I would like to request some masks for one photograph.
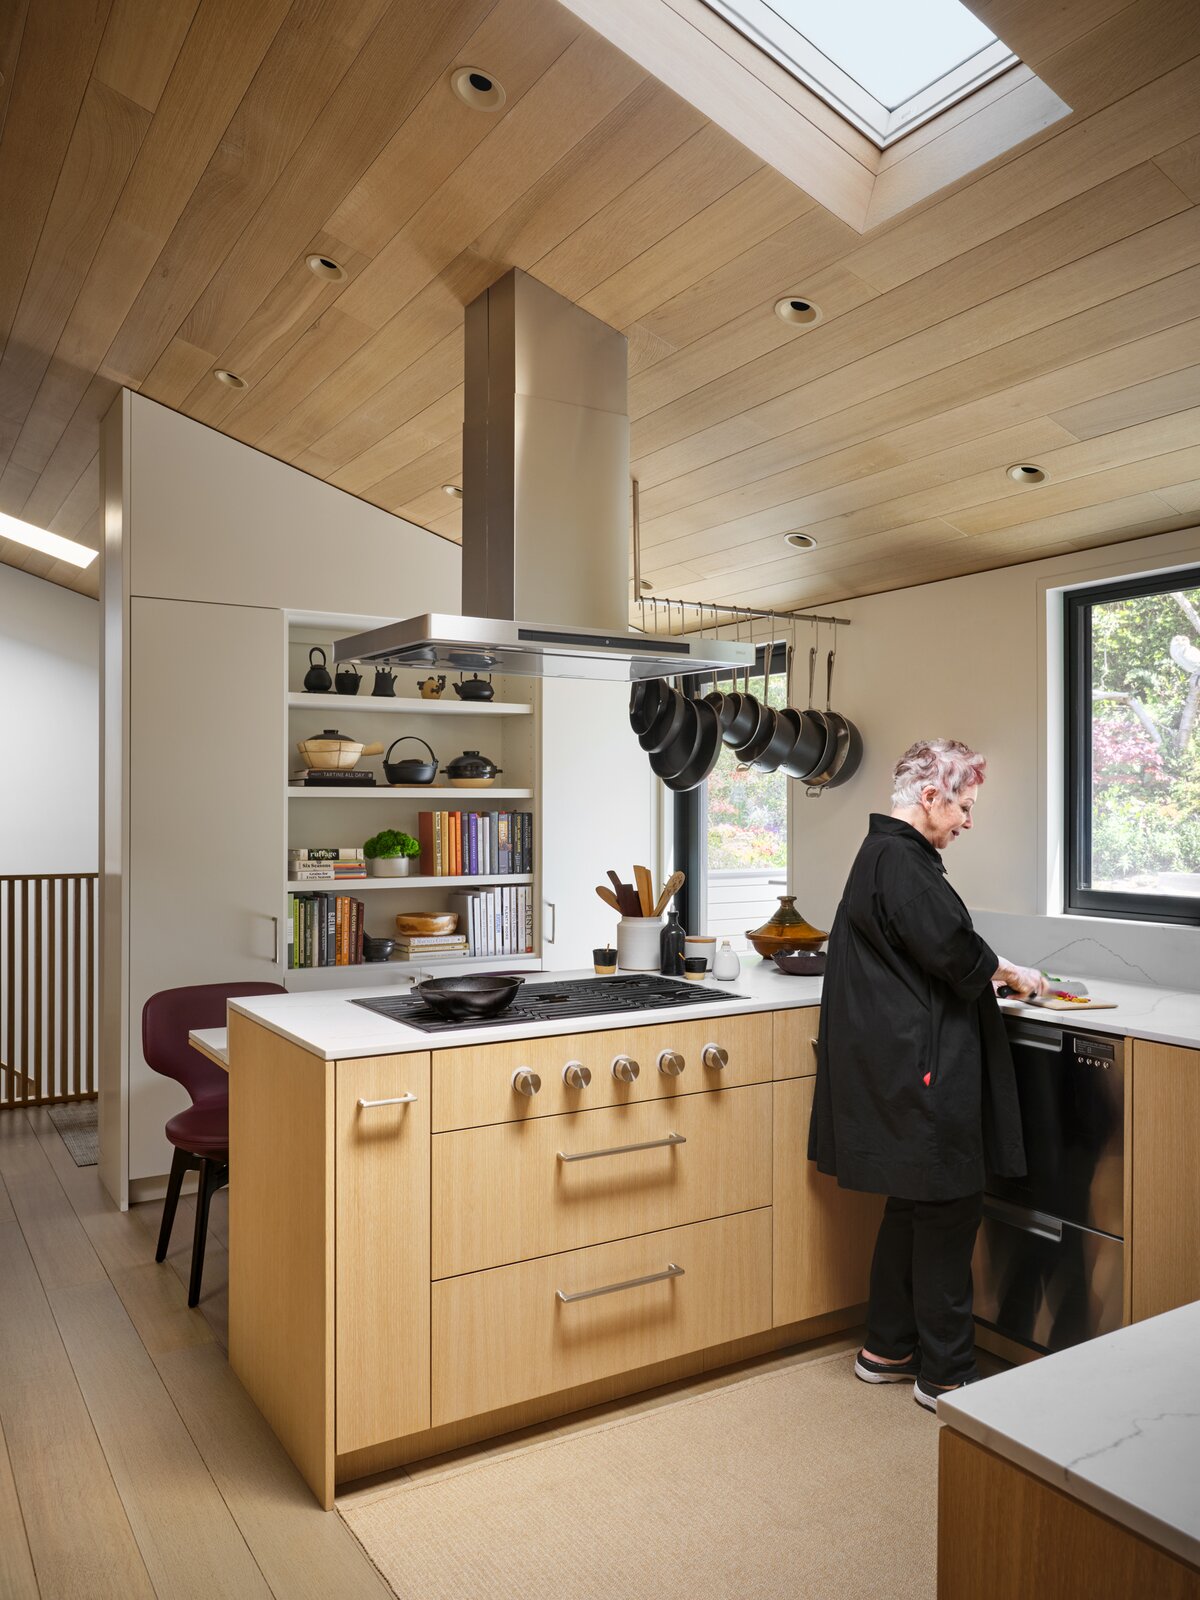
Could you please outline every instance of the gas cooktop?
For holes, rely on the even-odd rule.
[[[646,974],[550,982],[523,986],[513,1004],[494,1017],[452,1020],[440,1016],[418,996],[383,996],[356,1000],[351,1002],[402,1024],[429,1033],[546,1022],[601,1014],[684,1008],[716,1001],[740,1000],[745,997],[706,987],[701,991],[689,982]]]

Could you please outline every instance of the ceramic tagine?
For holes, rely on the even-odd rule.
[[[813,927],[795,908],[795,897],[791,895],[779,896],[779,907],[770,919],[754,930],[747,930],[746,937],[757,953],[767,960],[777,951],[818,951],[829,935]]]

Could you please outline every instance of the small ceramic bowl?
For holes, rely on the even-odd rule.
[[[708,975],[709,959],[702,955],[683,957],[683,970],[686,978],[693,981],[701,981]]]
[[[611,947],[593,949],[594,972],[598,975],[614,975],[617,968],[617,950]]]
[[[389,937],[379,937],[364,935],[363,942],[363,958],[365,962],[377,962],[389,960],[394,950],[396,941]]]

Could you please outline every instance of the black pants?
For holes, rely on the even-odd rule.
[[[938,1202],[888,1198],[876,1242],[871,1271],[866,1350],[885,1359],[905,1358],[920,1345],[922,1378],[935,1385],[954,1385],[975,1374],[971,1259],[982,1212],[982,1194]]]

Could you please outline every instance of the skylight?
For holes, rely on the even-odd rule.
[[[1017,58],[958,0],[787,0],[705,0],[706,4],[818,94],[882,148],[961,99],[1015,63]]]

